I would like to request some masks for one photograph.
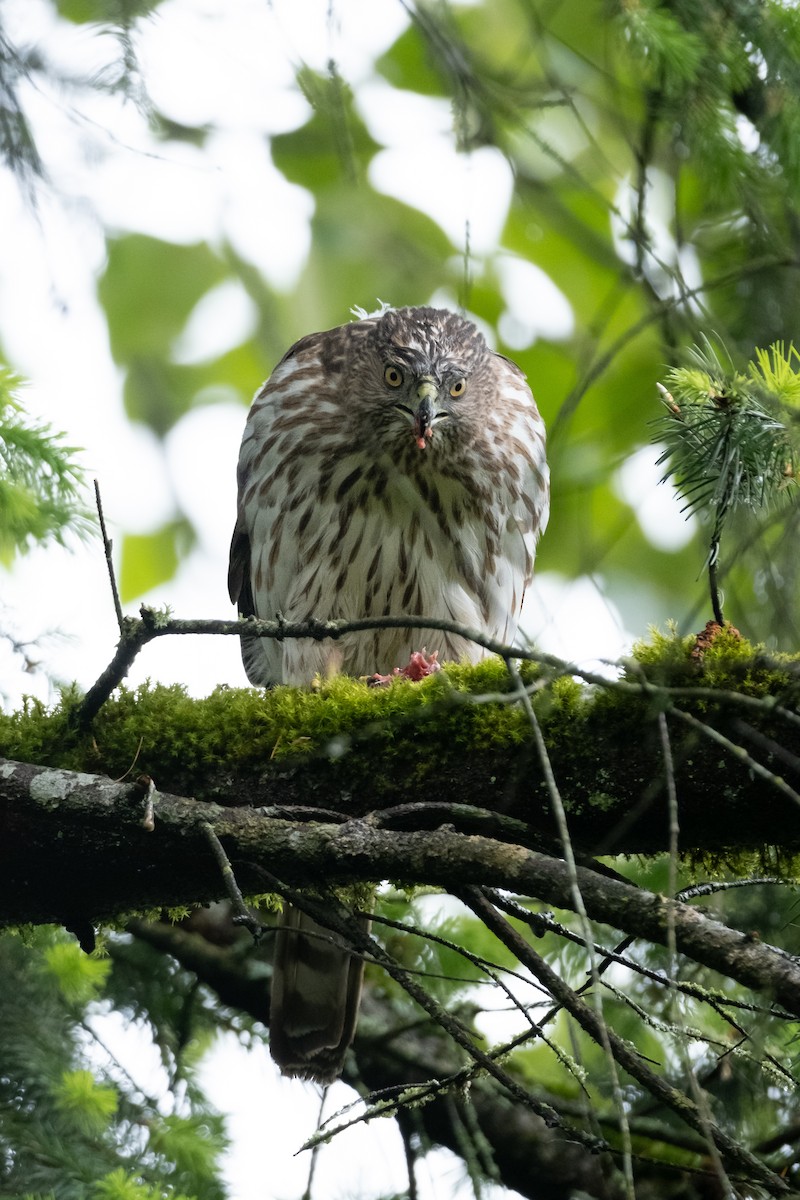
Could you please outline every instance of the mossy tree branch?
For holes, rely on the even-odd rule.
[[[251,896],[271,889],[300,903],[297,888],[335,887],[387,879],[444,888],[455,895],[481,885],[575,912],[577,895],[587,918],[643,942],[674,946],[691,972],[698,965],[721,974],[720,994],[731,981],[758,992],[779,1021],[800,1015],[800,967],[793,957],[683,905],[636,886],[591,861],[596,852],[661,852],[670,846],[670,821],[677,816],[680,848],[712,862],[762,859],[786,867],[800,846],[800,728],[795,661],[773,660],[720,631],[701,646],[665,639],[639,651],[617,680],[584,673],[576,682],[572,665],[522,650],[518,674],[496,659],[475,668],[451,667],[423,682],[371,689],[358,681],[340,678],[309,689],[218,690],[205,700],[192,700],[179,688],[145,687],[105,700],[86,731],[80,727],[81,698],[69,695],[54,713],[30,702],[24,712],[0,721],[0,914],[7,923],[59,921],[74,929],[148,909],[188,907],[242,890]],[[505,1069],[504,1049],[484,1053],[478,1044],[474,1061],[442,1084],[427,1077],[434,1102],[496,1061],[494,1112],[518,1084]],[[724,1142],[725,1160],[778,1195],[784,1183]],[[556,779],[576,863],[567,866],[552,813],[552,781]],[[193,968],[225,997],[224,962],[214,978],[201,954]],[[550,1101],[526,1086],[532,1114],[549,1111]],[[579,1177],[594,1134],[586,1133],[573,1163]],[[394,982],[425,995],[400,965],[397,976],[383,963]],[[662,731],[666,724],[672,753],[669,773],[665,767]],[[140,775],[134,783],[121,782],[132,766]],[[575,1122],[559,1110],[562,1131]],[[524,1038],[545,1036],[535,1027]]]
[[[381,830],[368,820],[353,820],[337,825],[288,821],[253,809],[232,809],[165,794],[158,796],[154,833],[141,827],[139,795],[131,786],[99,777],[0,760],[0,800],[6,836],[0,854],[0,907],[6,922],[40,922],[117,916],[136,907],[185,904],[222,897],[227,890],[208,845],[205,822],[223,843],[243,889],[262,892],[263,870],[302,886],[323,878],[330,885],[391,878],[437,885],[453,891],[473,883],[506,889],[569,910],[573,905],[569,874],[563,861],[528,849],[477,835],[465,836],[448,829],[413,833]],[[706,917],[689,905],[676,903],[598,871],[576,867],[581,893],[588,917],[650,941],[666,944],[669,919],[673,921],[678,951],[750,987],[767,991],[789,1011],[800,1015],[800,965],[793,958]]]
[[[480,833],[536,848],[561,848],[548,785],[526,712],[516,701],[503,663],[491,660],[475,668],[453,666],[422,683],[371,689],[354,680],[338,679],[311,689],[278,688],[266,693],[222,688],[203,700],[191,700],[181,688],[143,687],[107,700],[86,732],[79,727],[84,700],[69,695],[54,713],[32,703],[24,713],[0,718],[0,754],[13,759],[122,777],[132,768],[153,778],[160,789],[229,805],[267,806],[293,818],[340,820],[369,815],[388,829],[433,829],[447,820],[464,833]],[[768,658],[722,638],[709,646],[699,662],[686,643],[670,641],[642,650],[621,678],[608,680],[584,671],[585,687],[574,681],[572,665],[546,656],[521,663],[522,679],[531,697],[564,805],[572,841],[581,853],[660,853],[669,847],[669,819],[661,721],[668,724],[681,849],[716,859],[762,851],[773,866],[789,863],[800,848],[800,718],[797,712],[797,663]]]
[[[126,677],[140,651],[153,640],[166,636],[214,635],[218,636],[261,637],[277,640],[292,639],[335,640],[346,634],[378,629],[395,628],[446,631],[466,637],[490,652],[506,658],[538,659],[538,655],[526,649],[507,645],[479,631],[450,620],[410,616],[365,618],[357,620],[341,620],[288,622],[279,617],[272,621],[249,618],[236,620],[184,619],[172,618],[168,612],[142,605],[139,618],[123,617],[120,627],[121,636],[115,655],[77,708],[74,719],[79,727],[87,728],[112,692]]]

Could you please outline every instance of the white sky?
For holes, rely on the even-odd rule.
[[[293,86],[293,68],[302,61],[321,70],[334,57],[376,139],[385,146],[371,165],[373,185],[429,212],[460,250],[467,219],[476,257],[494,252],[512,191],[511,171],[499,153],[486,147],[467,157],[455,154],[447,103],[393,91],[370,71],[374,56],[390,45],[408,21],[397,0],[338,0],[328,18],[329,0],[228,0],[167,0],[140,29],[136,46],[151,97],[175,122],[212,122],[216,130],[205,148],[154,144],[136,107],[109,96],[88,95],[76,109],[68,92],[25,88],[24,96],[54,187],[40,191],[37,214],[25,206],[9,173],[0,170],[0,332],[10,360],[30,381],[26,396],[31,414],[64,430],[100,483],[110,531],[149,532],[171,516],[173,493],[201,533],[201,542],[170,583],[144,598],[185,617],[232,616],[226,589],[227,553],[235,506],[235,467],[245,410],[225,397],[187,414],[160,446],[149,432],[128,423],[122,407],[121,374],[111,358],[104,321],[95,298],[95,280],[104,263],[104,227],[186,242],[228,240],[278,288],[291,289],[308,251],[312,198],[280,177],[265,152],[264,134],[292,129],[306,121],[309,107]],[[39,644],[34,654],[57,679],[90,685],[107,663],[115,645],[116,629],[101,548],[94,543],[67,552],[52,547],[29,554],[0,577],[0,629]],[[262,1200],[300,1195],[308,1161],[292,1154],[316,1123],[318,1102],[315,1090],[277,1079],[268,1056],[226,1045],[210,1057],[207,1076],[213,1097],[231,1117],[237,1147],[229,1169],[233,1200]],[[632,640],[597,580],[564,581],[551,574],[538,578],[524,626],[543,647],[576,661],[617,658]],[[389,1122],[378,1122],[322,1151],[336,1182],[317,1191],[326,1197],[368,1195],[403,1187],[405,1175],[399,1136]],[[0,0],[0,14],[11,40],[35,42],[66,71],[103,71],[118,53],[114,38],[56,21],[44,0]],[[504,253],[496,262],[507,307],[501,329],[510,346],[528,346],[537,335],[568,336],[573,316],[561,291],[535,267]],[[129,678],[184,682],[197,695],[220,683],[246,683],[233,639],[161,639],[141,655]],[[252,303],[237,284],[226,284],[201,299],[174,348],[181,362],[199,361],[241,341],[255,320]],[[654,542],[670,547],[689,536],[667,488],[659,488],[651,450],[625,463],[616,484]],[[20,662],[0,640],[0,702],[15,705],[25,691],[47,699],[54,694],[45,674],[21,675]],[[456,1160],[440,1153],[422,1171],[420,1197],[467,1195]],[[429,165],[424,196],[414,186],[420,153]],[[372,306],[375,297],[342,297],[343,320],[352,303]],[[353,1096],[338,1084],[329,1102],[334,1109]],[[531,318],[531,290],[542,300]]]

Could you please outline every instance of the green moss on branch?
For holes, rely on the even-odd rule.
[[[81,697],[69,691],[54,711],[30,701],[22,712],[0,717],[0,752],[4,757],[121,777],[128,771],[151,774],[159,789],[228,805],[251,804],[335,812],[344,817],[402,808],[396,822],[406,828],[435,826],[447,807],[459,811],[459,828],[477,828],[463,814],[471,807],[528,830],[522,842],[547,845],[554,835],[547,790],[522,706],[509,702],[510,681],[502,661],[494,659],[475,667],[452,665],[418,685],[401,680],[385,688],[370,688],[360,681],[339,677],[310,689],[279,687],[269,691],[220,688],[204,699],[193,699],[180,687],[149,684],[119,691],[104,705],[87,733],[77,733],[71,718]],[[576,845],[589,853],[656,852],[666,847],[665,771],[656,717],[666,710],[671,737],[680,810],[682,848],[721,851],[781,845],[787,853],[800,848],[800,805],[747,766],[748,753],[773,776],[800,785],[789,764],[800,760],[800,723],[796,716],[798,658],[768,656],[725,631],[698,654],[695,640],[655,635],[650,643],[637,647],[619,680],[574,679],[567,663],[521,664],[524,683],[530,685]],[[679,707],[745,751],[737,756],[673,715]]]

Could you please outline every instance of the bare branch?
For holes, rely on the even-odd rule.
[[[763,1186],[770,1195],[778,1196],[787,1194],[790,1189],[788,1184],[732,1139],[705,1114],[700,1113],[695,1103],[648,1068],[640,1055],[599,1019],[597,1013],[576,994],[489,903],[478,888],[465,888],[461,894],[472,909],[521,962],[525,964],[593,1039],[602,1045],[608,1045],[616,1061],[648,1091],[700,1134],[710,1134],[716,1146],[729,1164]]]
[[[112,557],[113,542],[109,539],[103,511],[99,482],[95,478],[94,485],[96,504],[100,526],[113,601],[119,630],[123,633],[123,616],[121,604]]]
[[[402,967],[346,910],[331,894],[322,900],[290,887],[262,866],[257,871],[271,888],[283,895],[292,905],[304,911],[318,923],[342,936],[358,952],[367,955],[387,972],[406,992],[452,1039],[473,1061],[498,1082],[513,1099],[528,1108],[549,1125],[563,1125],[554,1108],[536,1097],[490,1055],[477,1044],[475,1034],[449,1010],[438,1003],[418,981],[413,973]],[[571,1138],[590,1148],[599,1149],[596,1138],[574,1126],[567,1129]],[[306,1144],[307,1148],[313,1147],[321,1137],[326,1138],[331,1134],[326,1133],[310,1139]]]

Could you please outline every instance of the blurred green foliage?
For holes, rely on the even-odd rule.
[[[117,937],[111,958],[89,957],[64,930],[45,927],[21,935],[5,933],[0,937],[0,964],[5,985],[0,990],[0,1145],[3,1157],[0,1184],[4,1197],[53,1195],[58,1200],[86,1200],[87,1196],[123,1200],[187,1200],[191,1197],[223,1200],[224,1190],[218,1179],[218,1160],[226,1144],[221,1117],[209,1106],[198,1085],[195,1063],[182,1041],[188,1006],[199,1037],[216,1025],[216,1010],[197,994],[192,978],[166,957]],[[139,1047],[135,1081],[107,1047],[104,1022],[109,1012],[109,1000],[130,1025],[135,1022]],[[145,1066],[149,1054],[156,1064],[160,1055],[163,1078],[156,1098],[150,1093]],[[131,999],[130,980],[144,974],[148,979],[147,1001]],[[168,1113],[163,1100],[168,1097],[173,1109]]]
[[[433,297],[465,308],[498,329],[498,346],[525,369],[549,426],[554,511],[538,566],[568,578],[592,574],[639,632],[672,616],[691,629],[710,615],[702,569],[707,533],[671,553],[653,546],[615,481],[615,470],[649,440],[658,410],[656,383],[704,333],[714,333],[743,365],[761,347],[796,336],[800,308],[796,286],[800,119],[800,17],[795,7],[775,2],[729,7],[718,1],[622,4],[604,0],[540,4],[495,0],[470,6],[412,3],[406,28],[374,64],[374,78],[386,84],[385,105],[412,95],[450,100],[456,144],[465,152],[496,146],[512,168],[514,186],[499,243],[485,255],[470,257],[467,230],[454,241],[426,214],[375,189],[370,168],[383,149],[372,130],[369,112],[334,61],[322,74],[300,64],[296,87],[311,108],[303,125],[270,138],[271,160],[284,177],[313,196],[310,253],[292,291],[279,293],[232,246],[169,244],[139,233],[108,232],[108,258],[98,288],[116,361],[124,368],[126,411],[163,437],[209,387],[223,384],[246,401],[292,341],[309,331],[346,321],[353,305],[425,303]],[[799,637],[795,506],[775,518],[738,519],[724,580],[730,618],[769,644],[795,645]],[[201,363],[179,363],[175,346],[196,303],[217,284],[237,278],[262,317],[243,345]],[[508,255],[536,264],[560,289],[572,309],[573,327],[560,338],[537,336],[511,348],[502,341],[510,304],[500,265]],[[150,540],[126,539],[122,575],[127,599],[170,577],[180,559],[172,531],[184,521],[179,511]],[[151,108],[155,134],[202,147],[212,129],[177,125]],[[73,22],[103,20],[103,5],[63,1],[59,10]],[[127,5],[119,30],[125,50],[137,18],[159,5]],[[532,287],[526,312],[534,328],[544,300]],[[645,584],[649,610],[637,614],[631,600]],[[415,171],[425,180],[424,153]]]

